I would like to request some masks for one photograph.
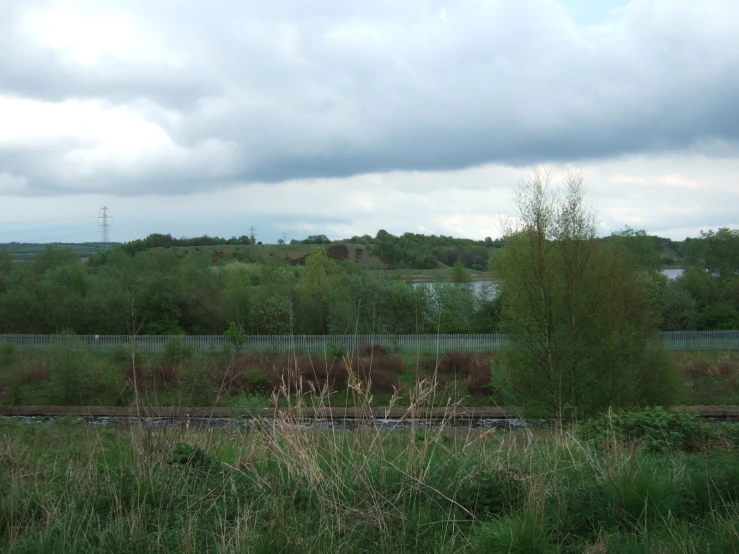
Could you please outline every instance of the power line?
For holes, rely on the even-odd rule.
[[[77,219],[90,219],[90,215],[84,216],[79,216],[60,218],[44,219],[30,220],[8,221],[0,221],[0,225],[5,224],[19,224],[28,223],[49,222],[70,220]]]
[[[102,223],[99,227],[101,231],[101,242],[105,244],[109,243],[109,234],[110,226],[108,223],[108,219],[111,218],[109,214],[109,209],[105,205],[101,209],[102,215],[97,218],[98,220],[102,219]]]

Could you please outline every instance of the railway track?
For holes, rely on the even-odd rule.
[[[381,408],[327,407],[316,408],[308,407],[296,408],[292,407],[266,408],[251,410],[228,408],[154,406],[142,406],[138,409],[134,406],[117,407],[113,406],[0,406],[0,416],[28,416],[57,417],[71,415],[97,417],[142,417],[183,419],[190,418],[271,418],[279,416],[290,416],[305,419],[359,419],[364,418],[387,419],[438,419],[447,418],[470,419],[520,419],[520,414],[515,411],[497,407],[465,407],[423,408],[412,411],[403,407]],[[675,406],[672,410],[683,411],[706,418],[717,419],[739,419],[739,405],[722,405],[718,406]]]

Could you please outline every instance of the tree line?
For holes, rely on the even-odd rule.
[[[368,245],[374,252],[398,263],[434,256],[455,267],[452,282],[417,287],[405,282],[374,278],[348,261],[340,262],[329,259],[322,245],[314,245],[304,267],[288,265],[272,257],[262,257],[258,264],[251,258],[220,258],[192,248],[186,253],[165,246],[185,246],[219,238],[174,239],[169,235],[153,235],[94,256],[85,266],[74,251],[51,246],[29,262],[11,263],[8,253],[0,249],[0,333],[55,333],[67,328],[81,334],[125,334],[135,327],[148,334],[204,333],[220,335],[232,320],[252,334],[395,333],[484,333],[501,331],[500,318],[506,292],[479,295],[468,281],[465,268],[490,268],[496,281],[502,278],[497,261],[509,251],[508,242],[516,237],[513,233],[498,241],[468,241],[407,233],[397,238],[382,230],[374,237],[353,237],[350,242]],[[660,273],[663,253],[655,246],[655,237],[627,228],[606,238],[588,240],[619,253],[637,273],[656,318],[656,327],[665,330],[739,329],[739,231],[727,229],[703,232],[699,237],[686,240],[682,254],[687,267],[681,277],[671,281]]]
[[[304,266],[293,266],[269,257],[263,264],[228,261],[214,262],[211,255],[193,249],[187,255],[171,248],[156,248],[131,253],[124,247],[108,251],[93,264],[81,264],[74,251],[50,247],[29,262],[11,263],[9,257],[0,251],[0,333],[56,333],[66,329],[79,334],[124,334],[134,331],[146,334],[221,334],[233,321],[251,334],[393,333],[440,332],[445,333],[492,332],[497,328],[496,300],[476,295],[470,283],[439,283],[433,286],[416,286],[400,281],[375,278],[349,261],[338,262],[329,258],[324,247],[313,246]]]

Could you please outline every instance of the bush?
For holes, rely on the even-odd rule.
[[[260,369],[255,368],[253,369],[246,370],[243,374],[244,381],[248,384],[250,390],[255,391],[263,391],[266,387],[266,381],[265,372]]]
[[[216,398],[216,394],[211,379],[205,370],[198,368],[181,372],[180,377],[180,384],[183,400],[187,405],[194,406],[212,406]]]
[[[230,320],[228,327],[224,333],[225,339],[224,345],[226,352],[240,352],[243,348],[246,338],[246,334],[242,325]]]
[[[195,353],[193,348],[182,343],[182,341],[176,338],[171,338],[164,345],[161,356],[166,363],[175,364],[181,364],[191,360]]]
[[[194,468],[217,468],[220,464],[199,446],[183,442],[175,444],[171,454],[170,464],[175,465],[185,465]]]
[[[154,378],[156,382],[165,384],[169,384],[176,383],[179,379],[179,371],[176,365],[161,365],[157,366],[154,372]]]
[[[681,372],[675,356],[662,347],[647,351],[644,363],[644,370],[640,372],[638,399],[642,405],[651,406],[670,406],[676,404],[686,386],[685,374]]]
[[[53,345],[50,351],[49,373],[52,389],[63,404],[70,405],[80,405],[88,402],[96,382],[94,378],[94,366],[93,361],[89,353],[79,341],[77,337],[70,333],[65,333],[60,340]]]
[[[575,432],[585,439],[597,443],[605,443],[614,438],[619,441],[640,442],[649,452],[694,451],[707,450],[726,445],[734,441],[734,435],[724,427],[705,422],[697,416],[682,412],[672,412],[656,406],[642,411],[619,414],[604,414],[576,426]]]
[[[362,351],[364,355],[369,356],[385,356],[389,353],[387,349],[381,345],[377,345],[366,346]]]
[[[525,497],[524,483],[520,475],[513,471],[503,469],[493,472],[486,472],[475,475],[459,484],[455,484],[455,490],[450,492],[458,503],[474,514],[485,516],[498,516],[508,512],[513,512],[519,509]]]
[[[340,344],[332,343],[326,344],[326,356],[329,358],[340,358],[347,355],[347,348]]]
[[[0,347],[0,367],[5,367],[15,362],[16,356],[15,344],[5,344]]]
[[[427,373],[438,372],[438,383],[445,385],[454,377],[465,380],[468,392],[474,395],[489,393],[491,389],[492,373],[491,359],[495,357],[493,353],[475,353],[456,351],[449,351],[439,361],[437,365],[433,359],[422,359],[420,366]]]

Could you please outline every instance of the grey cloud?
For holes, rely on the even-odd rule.
[[[89,68],[64,58],[60,53],[37,43],[20,28],[21,4],[9,4],[0,9],[0,48],[5,54],[0,59],[0,93],[41,100],[52,101],[95,98],[124,103],[141,98],[147,98],[159,103],[177,108],[188,108],[199,99],[221,92],[216,82],[208,79],[193,67],[175,66],[154,62],[131,64],[110,55]],[[43,6],[46,2],[28,2],[28,6]]]
[[[131,2],[128,8],[180,50],[188,65],[130,64],[111,58],[90,67],[64,65],[55,52],[44,51],[12,31],[2,40],[13,41],[18,57],[0,63],[0,91],[54,100],[65,97],[102,98],[124,105],[143,98],[181,117],[157,121],[177,144],[192,151],[197,163],[179,165],[166,160],[151,165],[143,177],[139,170],[107,177],[109,182],[132,193],[150,189],[180,192],[235,183],[317,177],[335,177],[390,170],[448,170],[494,162],[518,165],[606,158],[635,153],[656,153],[697,148],[716,139],[731,153],[739,146],[739,51],[734,46],[739,26],[739,4],[730,0],[699,3],[634,0],[621,18],[598,30],[576,28],[556,2],[546,0],[498,3],[392,1],[368,2],[280,0],[276,2],[222,2],[206,9],[201,2]],[[31,176],[30,184],[38,193],[63,177],[30,169],[44,162],[20,157],[11,166],[12,171]],[[197,156],[198,148],[207,140],[218,140],[232,149],[227,162],[207,152]]]

